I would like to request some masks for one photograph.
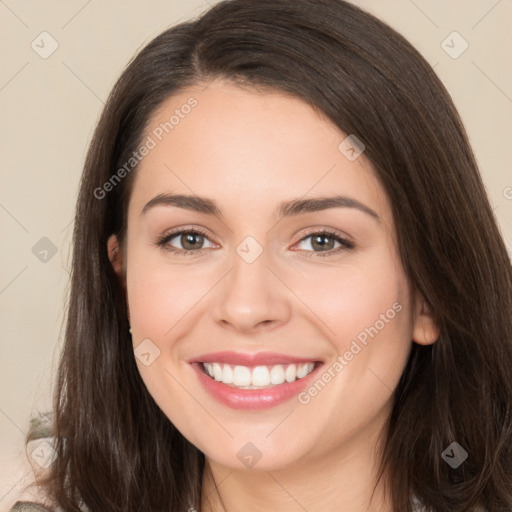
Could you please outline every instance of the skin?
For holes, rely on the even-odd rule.
[[[140,161],[128,209],[128,230],[123,248],[113,234],[108,241],[109,257],[126,291],[134,348],[148,338],[161,352],[149,367],[137,362],[143,381],[161,409],[187,439],[205,453],[207,460],[203,482],[203,510],[300,511],[350,510],[354,512],[391,510],[380,482],[371,501],[377,461],[375,453],[392,406],[392,398],[413,343],[433,344],[440,335],[422,298],[412,293],[398,256],[389,200],[364,154],[351,163],[338,148],[347,135],[299,99],[274,91],[242,89],[226,81],[215,80],[206,88],[200,84],[170,98],[153,114],[146,137],[193,96],[199,104]],[[218,349],[251,352],[271,351],[324,361],[327,368],[349,349],[353,339],[397,302],[403,307],[325,387],[305,406],[294,399],[264,411],[238,411],[223,405],[207,394],[187,360]],[[345,206],[278,219],[275,211],[281,200],[327,196],[340,193],[360,201],[378,214],[379,220],[357,209]],[[222,215],[213,216],[161,204],[140,215],[145,204],[159,193],[182,193],[208,197],[218,204]],[[192,255],[177,255],[154,244],[158,238],[179,227],[204,229],[209,237],[192,242],[203,251]],[[327,228],[353,240],[355,247],[335,253],[340,244],[329,238],[326,258],[310,236]],[[249,235],[264,249],[250,265],[236,253],[236,247]],[[244,466],[236,455],[247,442],[253,443],[263,456],[251,469]],[[167,244],[183,250],[184,237],[176,236]],[[223,506],[213,489],[213,478],[218,483]]]

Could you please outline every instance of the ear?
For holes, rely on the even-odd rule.
[[[117,275],[122,286],[126,290],[124,271],[123,258],[122,252],[120,248],[117,236],[114,234],[108,238],[107,245],[108,256],[114,270]]]
[[[127,291],[125,274],[123,253],[120,246],[117,236],[113,234],[108,238],[107,245],[107,250],[109,259],[122,287],[123,287],[126,300],[126,309],[128,321],[130,320],[129,304],[127,298]]]
[[[430,308],[423,297],[418,293],[416,293],[414,304],[414,315],[413,340],[420,345],[429,345],[435,343],[439,337],[440,333],[440,329],[435,322]]]

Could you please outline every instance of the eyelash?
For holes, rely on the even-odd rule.
[[[339,253],[344,250],[350,249],[354,249],[355,245],[350,241],[342,237],[335,231],[325,229],[320,231],[315,231],[305,236],[298,241],[301,242],[314,235],[328,235],[341,244],[341,247],[324,251],[318,251],[300,250],[297,252],[305,252],[307,257],[324,257],[337,255]],[[169,233],[160,238],[156,241],[156,245],[164,249],[177,255],[182,255],[189,256],[200,253],[206,249],[191,250],[178,249],[168,245],[169,241],[179,235],[186,234],[194,234],[201,235],[209,240],[208,235],[203,231],[197,228],[192,229],[185,229]]]

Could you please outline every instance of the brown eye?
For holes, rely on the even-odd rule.
[[[179,240],[183,248],[188,250],[192,250],[196,249],[201,248],[202,244],[204,241],[204,236],[200,234],[194,233],[183,234],[179,235]]]
[[[205,241],[208,241],[213,247],[213,245],[209,240],[205,233],[197,230],[183,230],[174,232],[167,235],[157,241],[157,245],[164,248],[164,249],[177,254],[191,254],[199,252],[203,250]],[[176,240],[173,244],[170,242]],[[177,242],[178,247],[175,246]]]
[[[313,233],[303,238],[298,244],[305,243],[306,247],[302,249],[309,256],[313,255],[317,256],[328,256],[337,254],[341,251],[354,248],[355,246],[353,243],[347,240],[336,233],[325,231]],[[310,240],[309,244],[304,242]],[[334,244],[340,244],[337,246]],[[320,253],[326,253],[324,254],[318,254]]]
[[[314,249],[325,250],[333,249],[336,242],[332,236],[328,235],[322,235],[313,235],[311,238],[311,245]]]

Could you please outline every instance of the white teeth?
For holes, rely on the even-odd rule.
[[[251,371],[248,367],[240,366],[235,366],[233,373],[233,384],[236,386],[247,386],[251,385]]]
[[[252,374],[252,385],[257,386],[265,386],[270,384],[270,372],[266,366],[258,366],[253,369]]]
[[[206,370],[210,376],[211,377],[213,378],[214,377],[213,364],[211,363],[203,363],[203,365]]]
[[[310,370],[308,372],[308,363],[304,363],[297,366],[297,378],[302,378],[308,374]]]
[[[290,364],[287,368],[285,372],[285,377],[286,381],[291,383],[295,381],[297,376],[297,368],[295,364]]]
[[[309,374],[314,369],[315,363],[312,362],[295,365],[297,364],[248,367],[239,365],[235,366],[216,362],[214,363],[203,363],[203,367],[208,375],[218,381],[229,385],[246,389],[256,389],[269,387],[282,384],[286,381],[290,383],[302,378]]]
[[[213,367],[214,379],[218,381],[221,381],[222,379],[223,371],[221,365],[217,363],[213,363]]]
[[[285,373],[282,365],[277,365],[273,366],[270,372],[270,383],[274,385],[278,385],[284,383],[285,379]]]
[[[222,382],[226,384],[230,384],[233,383],[233,370],[231,366],[226,364],[224,366],[223,364]]]

